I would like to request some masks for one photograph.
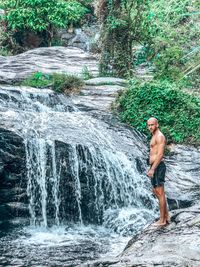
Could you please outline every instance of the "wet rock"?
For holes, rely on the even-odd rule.
[[[28,204],[25,204],[21,202],[10,202],[6,204],[7,209],[9,213],[12,217],[25,217],[29,216],[29,211]]]
[[[84,86],[81,90],[81,95],[86,96],[90,95],[91,96],[114,96],[116,97],[120,91],[124,90],[124,87],[117,85],[100,85],[94,86],[86,85],[88,86]]]
[[[106,77],[102,77],[100,78],[94,78],[86,81],[86,85],[81,89],[81,91],[80,95],[73,97],[72,96],[73,101],[81,110],[88,111],[93,110],[102,111],[110,112],[112,104],[119,92],[123,91],[126,88],[121,84],[125,84],[126,81],[122,79],[116,78],[111,77],[112,84],[109,85],[109,81]]]
[[[20,187],[14,187],[16,188],[0,189],[0,203],[5,203],[18,201],[22,200],[20,201],[24,202],[24,198],[27,198],[26,191],[26,190]]]
[[[186,207],[196,202],[200,199],[200,195],[199,191],[200,187],[200,181],[199,177],[200,171],[200,149],[188,146],[181,145],[177,145],[173,147],[173,152],[172,156],[166,157],[167,170],[165,187],[166,187],[167,196],[169,199],[169,204],[173,204],[174,208]]]
[[[95,52],[99,51],[99,41],[100,33],[99,35],[100,30],[98,25],[90,25],[89,27],[85,26],[81,28],[74,29],[74,31],[72,28],[72,32],[69,32],[69,30],[61,30],[58,34],[58,36],[61,40],[62,45],[65,46],[71,46],[80,48],[86,51]]]
[[[194,267],[200,267],[200,256],[199,252],[200,246],[200,238],[199,234],[200,226],[200,205],[186,209],[183,209],[174,211],[171,224],[163,228],[154,228],[150,226],[145,229],[142,233],[137,235],[132,238],[122,254],[115,259],[107,259],[107,258],[94,262],[87,263],[85,266],[91,267],[96,266],[110,266],[114,267],[125,266],[127,267],[138,266],[144,267],[153,266],[172,267],[171,266],[185,267],[189,266]]]
[[[26,202],[27,197],[24,189],[25,185],[24,177],[25,171],[25,147],[24,149],[23,139],[13,132],[2,128],[0,128],[0,208],[1,220],[5,220],[19,214],[24,214],[20,211],[18,214],[18,207],[13,204],[12,209],[8,206],[8,203],[16,201]]]
[[[26,78],[35,72],[39,72],[48,73],[48,74],[57,72],[61,73],[80,74],[82,73],[84,67],[87,67],[92,75],[96,76],[98,72],[97,60],[93,55],[89,54],[78,48],[52,47],[46,48],[39,48],[32,50],[26,52],[15,56],[0,57],[1,64],[0,73],[0,83],[8,83],[18,82]]]
[[[27,204],[23,204],[22,202],[9,202],[11,203],[4,204],[0,204],[1,222],[5,221],[19,217],[25,217],[29,216],[29,209]]]
[[[23,142],[23,139],[13,132],[2,128],[0,128],[0,170],[1,176],[0,185],[2,185],[8,182],[14,181],[16,179],[11,178],[10,180],[10,175],[16,174],[17,177],[16,180],[20,179],[19,175],[22,175],[23,171],[25,168],[25,150]]]

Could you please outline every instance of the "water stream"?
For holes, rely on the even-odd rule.
[[[128,129],[112,125],[107,122],[94,117],[88,112],[80,111],[69,98],[60,95],[56,95],[50,90],[43,90],[6,86],[0,87],[0,116],[1,126],[16,133],[23,138],[26,152],[26,188],[30,216],[28,225],[8,228],[2,225],[0,244],[0,266],[77,266],[89,260],[95,259],[104,255],[116,255],[121,251],[132,234],[139,231],[154,218],[156,211],[156,202],[152,195],[149,182],[145,175],[138,171],[136,158],[143,160],[146,154],[146,148],[140,136]]]

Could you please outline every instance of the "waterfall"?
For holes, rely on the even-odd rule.
[[[26,155],[27,179],[27,192],[29,199],[29,208],[31,219],[31,224],[35,225],[40,224],[47,226],[47,204],[50,203],[53,208],[54,212],[53,216],[55,221],[53,222],[57,225],[60,225],[59,212],[60,199],[59,196],[59,185],[60,177],[57,171],[55,151],[55,143],[47,140],[36,138],[29,139],[31,140],[25,139]],[[49,150],[50,162],[51,169],[48,171],[47,159]],[[51,195],[51,199],[47,196]],[[37,221],[39,217],[40,221]],[[47,172],[49,171],[49,175]]]
[[[16,133],[23,137],[26,151],[26,170],[27,194],[29,202],[30,221],[32,225],[42,225],[46,227],[50,225],[60,225],[69,222],[77,222],[81,224],[93,223],[115,228],[119,231],[124,231],[124,225],[128,223],[133,224],[144,225],[151,217],[156,205],[155,200],[151,195],[149,182],[145,175],[138,171],[136,159],[141,158],[141,163],[145,157],[146,149],[142,141],[138,135],[121,126],[112,126],[108,123],[92,116],[86,112],[80,112],[67,97],[55,94],[50,90],[43,90],[6,87],[0,91],[2,106],[2,112],[4,112],[4,123],[8,129],[12,128]]]

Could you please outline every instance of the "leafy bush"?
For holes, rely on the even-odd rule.
[[[158,53],[154,59],[154,63],[156,67],[156,71],[157,70],[155,74],[156,77],[160,77],[164,76],[166,78],[170,79],[175,80],[182,77],[182,73],[180,71],[181,67],[181,63],[183,63],[182,59],[183,55],[183,51],[180,47],[173,45],[172,46],[167,48],[159,53]]]
[[[74,0],[66,2],[62,0],[50,0],[52,1],[44,0],[22,0],[18,1],[14,0],[2,0],[0,6],[0,7],[6,11],[4,15],[2,15],[2,19],[5,20],[7,26],[6,31],[12,32],[14,36],[17,32],[22,33],[28,31],[37,33],[41,32],[45,32],[50,44],[50,42],[53,36],[55,29],[58,28],[65,27],[69,25],[78,23],[87,11],[87,9],[78,2]]]
[[[84,66],[82,70],[82,73],[81,73],[84,80],[87,80],[93,78],[93,76],[91,72],[90,71],[87,66]]]
[[[38,72],[34,73],[29,77],[23,81],[22,80],[21,85],[39,88],[50,87],[56,92],[60,93],[71,94],[75,92],[77,93],[84,84],[83,80],[80,78],[74,75],[66,74],[62,74],[56,73],[48,75],[41,72]]]
[[[70,94],[75,92],[79,92],[80,88],[84,85],[84,83],[82,79],[74,75],[64,74],[60,74],[56,73],[52,75],[52,83],[53,81],[52,88],[53,90],[60,93],[62,92],[66,94]]]
[[[79,2],[74,0],[71,0],[66,2],[67,18],[67,25],[75,25],[79,24],[79,23],[84,16],[89,10],[80,3]]]
[[[169,142],[178,142],[176,143],[188,142],[192,144],[200,144],[200,99],[181,91],[180,85],[166,81],[153,81],[155,80],[141,84],[137,81],[132,81],[132,86],[118,98],[117,102],[120,113],[119,115],[124,122],[127,122],[144,133],[148,133],[146,125],[148,118],[152,117],[156,117],[159,121],[161,129],[166,136]]]
[[[3,47],[0,46],[0,55],[3,56],[10,56],[11,54],[11,52],[7,49]]]
[[[39,88],[46,87],[51,84],[51,77],[49,75],[45,74],[44,74],[41,72],[37,72],[35,73],[34,73],[29,77],[23,81],[22,81],[21,85],[33,87]]]
[[[148,21],[148,38],[149,38],[145,44],[148,49],[146,58],[151,61],[155,67],[155,75],[161,77],[166,77],[166,76],[172,80],[178,80],[185,75],[188,75],[199,70],[200,68],[200,52],[198,49],[199,45],[200,23],[200,17],[198,1],[182,0],[169,0],[167,4],[165,0],[149,1],[149,9],[146,16],[146,20]]]

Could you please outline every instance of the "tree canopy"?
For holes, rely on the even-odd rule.
[[[71,24],[75,24],[78,23],[87,11],[85,7],[77,1],[73,0],[68,1],[58,0],[17,0],[2,0],[0,7],[4,9],[6,14],[2,15],[2,20],[4,20],[6,25],[6,31],[12,34],[25,31],[40,32],[46,31],[49,35],[49,39],[51,39],[55,28],[67,27]]]

